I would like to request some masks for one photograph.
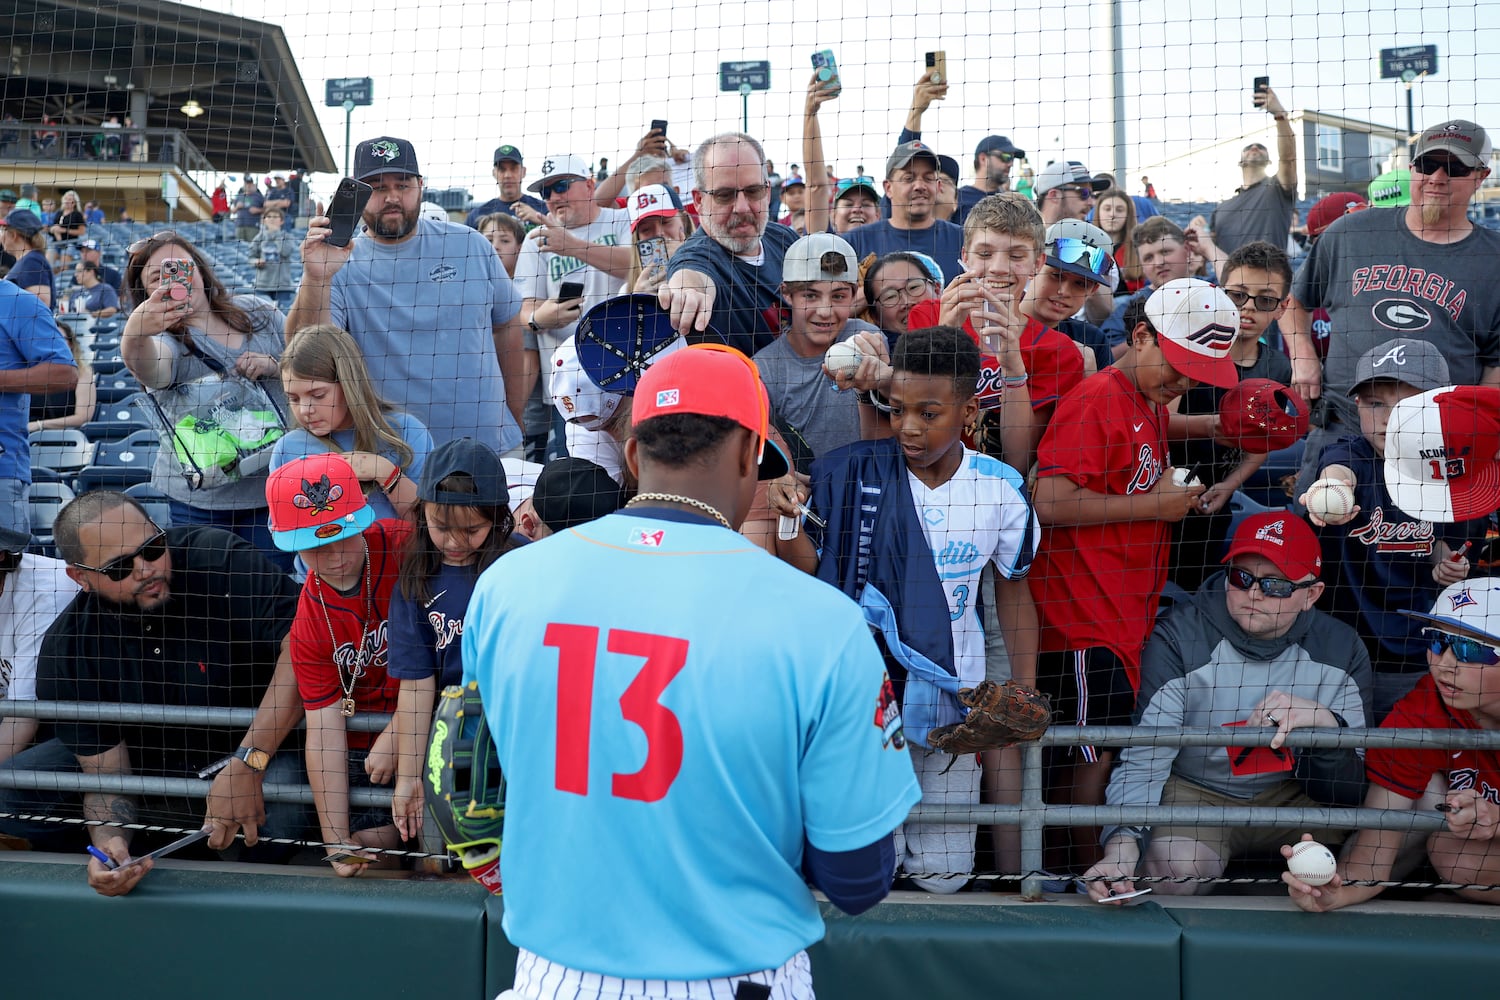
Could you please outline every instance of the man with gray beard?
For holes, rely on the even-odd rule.
[[[1323,445],[1358,430],[1360,417],[1350,396],[1358,361],[1365,352],[1394,337],[1415,338],[1435,345],[1447,361],[1454,385],[1500,385],[1500,286],[1494,281],[1495,261],[1500,258],[1500,233],[1475,225],[1467,216],[1467,207],[1491,172],[1492,144],[1484,129],[1470,121],[1452,120],[1428,129],[1418,137],[1412,154],[1410,206],[1384,209],[1374,208],[1341,217],[1319,237],[1293,282],[1293,296],[1303,309],[1327,308],[1332,326],[1327,355],[1320,372],[1316,351],[1306,334],[1288,338],[1295,382],[1310,385],[1310,395],[1323,398],[1324,425],[1310,433],[1296,496],[1304,492],[1321,466],[1319,458]]]
[[[753,137],[733,131],[714,136],[697,148],[693,159],[695,186],[693,197],[701,227],[671,258],[666,282],[658,294],[661,307],[670,311],[673,326],[689,338],[719,340],[749,355],[770,344],[780,332],[785,304],[779,295],[785,252],[798,237],[792,229],[769,221],[770,191],[763,148]]]

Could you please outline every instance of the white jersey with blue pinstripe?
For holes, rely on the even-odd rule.
[[[907,473],[915,507],[949,604],[956,667],[962,687],[972,687],[985,677],[985,649],[982,623],[977,607],[984,564],[993,560],[1003,579],[1022,579],[1029,569],[1040,538],[1040,529],[1019,472],[997,459],[965,448],[958,471],[947,482],[930,489],[911,472]]]

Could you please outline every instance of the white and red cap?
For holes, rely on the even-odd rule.
[[[1500,645],[1500,577],[1476,577],[1450,584],[1438,597],[1431,610],[1427,612],[1403,609],[1401,613],[1417,620],[1425,626],[1448,630],[1455,630],[1461,634],[1482,638],[1495,645]]]
[[[1391,411],[1385,438],[1385,482],[1395,504],[1407,514],[1434,522],[1451,523],[1486,517],[1500,507],[1500,387],[1458,386],[1435,389],[1400,401]]]
[[[673,217],[683,210],[681,203],[675,192],[663,185],[653,184],[632,192],[626,199],[629,213],[631,231],[633,232],[644,219],[655,217]]]
[[[1158,334],[1158,345],[1172,368],[1198,382],[1225,389],[1233,388],[1239,382],[1237,370],[1228,353],[1239,326],[1239,312],[1220,288],[1202,279],[1180,278],[1168,282],[1153,292],[1147,301],[1145,311]]]
[[[587,376],[579,362],[574,340],[571,336],[555,350],[552,356],[552,370],[549,385],[554,405],[566,421],[576,423],[589,430],[599,430],[614,416],[625,396],[602,390]]]

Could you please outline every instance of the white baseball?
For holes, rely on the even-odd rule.
[[[1178,487],[1183,487],[1199,485],[1201,480],[1191,474],[1191,470],[1184,468],[1177,468],[1173,470],[1172,480],[1173,484]]]
[[[832,344],[825,354],[825,366],[830,374],[843,374],[851,376],[856,372],[864,355],[857,346],[848,341]]]
[[[1288,860],[1288,868],[1292,875],[1302,882],[1310,886],[1321,886],[1330,882],[1336,872],[1336,860],[1332,852],[1326,847],[1313,841],[1302,841],[1294,845],[1292,855]]]
[[[1318,480],[1312,484],[1307,493],[1305,503],[1307,510],[1312,514],[1327,522],[1341,521],[1353,511],[1355,504],[1355,495],[1353,490],[1345,481],[1329,478]]]

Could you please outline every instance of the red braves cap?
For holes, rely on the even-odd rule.
[[[641,375],[634,394],[633,425],[637,426],[654,417],[676,414],[690,414],[728,418],[757,435],[761,442],[758,479],[776,479],[788,473],[791,463],[770,438],[770,400],[755,363],[741,352],[723,345],[699,344],[680,349],[655,363]]]
[[[1363,195],[1353,192],[1335,192],[1323,197],[1308,210],[1306,218],[1308,236],[1318,236],[1338,219],[1346,215],[1369,207],[1369,202]]]
[[[1238,372],[1228,353],[1239,326],[1239,312],[1220,288],[1206,281],[1192,277],[1171,280],[1151,294],[1144,309],[1158,335],[1157,340],[1162,353],[1173,369],[1201,383],[1227,389],[1238,385]]]
[[[1397,507],[1409,515],[1436,522],[1450,523],[1486,517],[1500,508],[1500,462],[1495,461],[1500,449],[1500,388],[1471,386],[1438,388],[1400,401],[1391,411],[1385,438],[1385,483]]]
[[[1220,436],[1249,454],[1266,454],[1289,447],[1308,432],[1310,408],[1298,393],[1271,379],[1248,379],[1238,383],[1224,394],[1219,406]]]
[[[1264,557],[1289,579],[1296,582],[1309,575],[1319,577],[1321,570],[1321,549],[1318,539],[1309,525],[1299,517],[1287,511],[1269,511],[1247,517],[1239,524],[1223,562],[1227,563],[1239,555],[1252,554]]]
[[[280,467],[269,475],[266,487],[272,537],[279,550],[295,552],[320,547],[364,531],[376,520],[352,468],[346,460],[336,454],[326,453],[301,458]]]

